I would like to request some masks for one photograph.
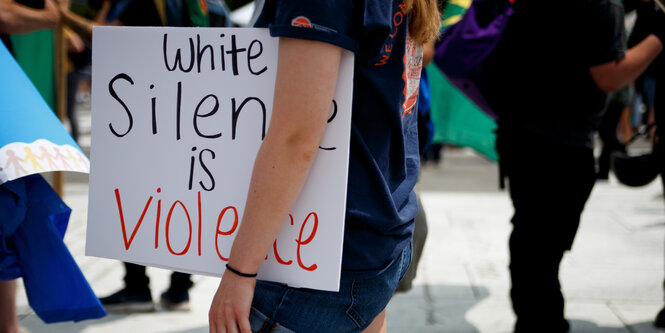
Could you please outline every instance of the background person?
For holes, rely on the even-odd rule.
[[[510,19],[502,39],[486,66],[489,83],[488,101],[499,116],[497,144],[502,169],[509,182],[509,189],[514,208],[513,230],[509,239],[512,306],[516,315],[515,332],[568,332],[569,325],[564,316],[564,301],[558,277],[560,263],[565,252],[571,249],[579,224],[581,213],[595,183],[595,166],[593,151],[593,138],[606,102],[607,94],[633,82],[662,51],[665,25],[653,26],[650,34],[627,52],[624,46],[624,9],[617,0],[567,0],[558,2],[556,10],[546,1],[515,0],[515,13]]]

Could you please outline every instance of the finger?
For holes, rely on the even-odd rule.
[[[227,322],[225,332],[228,333],[239,333],[236,322],[234,321],[232,322]]]
[[[227,306],[224,311],[225,317],[225,324],[226,332],[229,333],[239,333],[238,328],[238,326],[233,308],[234,307],[228,306]]]
[[[252,332],[250,323],[248,318],[247,317],[239,318],[238,325],[241,333],[250,333]]]
[[[211,316],[209,319],[209,333],[216,333],[218,332],[217,328],[216,323],[212,318]]]
[[[216,309],[212,309],[212,307],[209,313],[209,332],[212,333],[225,333],[226,331],[224,324],[223,315],[219,315],[219,311]]]

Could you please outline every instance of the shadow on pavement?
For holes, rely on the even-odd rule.
[[[572,319],[574,320],[569,320],[571,327],[570,333],[620,333],[638,333],[659,332],[653,326],[652,322],[644,323],[640,323],[636,325],[632,325],[625,327],[622,326],[618,327],[605,327],[599,326],[595,323],[587,321],[581,320],[576,320]]]
[[[634,324],[627,326],[630,332],[642,333],[653,332],[653,333],[660,332],[665,332],[665,330],[655,328],[652,321],[647,321],[649,322],[643,322]]]
[[[463,285],[425,285],[417,284],[411,291],[395,295],[388,306],[387,314],[388,332],[413,332],[413,328],[417,327],[420,332],[444,332],[467,333],[479,333],[478,329],[467,320],[467,312],[490,295],[489,291],[485,286]]]
[[[99,327],[112,322],[124,320],[132,320],[127,317],[139,315],[137,314],[110,314],[102,318],[90,320],[86,320],[78,322],[67,322],[50,324],[46,324],[34,315],[30,316],[24,320],[21,320],[21,325],[33,333],[45,332],[54,333],[70,333],[81,332],[87,329],[90,331],[96,331],[95,327]],[[139,329],[131,333],[145,332],[139,328]]]

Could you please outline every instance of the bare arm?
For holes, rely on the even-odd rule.
[[[69,10],[69,1],[65,0],[59,0],[59,12],[61,16],[63,23],[79,36],[81,37],[85,44],[91,46],[92,44],[92,27],[101,23],[89,20],[82,17],[74,13]]]
[[[341,56],[341,48],[326,43],[286,38],[280,38],[279,56],[273,112],[269,130],[256,159],[242,223],[231,250],[229,265],[242,272],[253,273],[258,270],[294,204],[301,190],[316,155],[325,130],[335,87]],[[210,309],[210,332],[234,331],[249,332],[248,317],[256,279],[237,276],[227,270],[224,274]]]
[[[44,9],[35,9],[17,3],[12,0],[0,0],[0,33],[21,34],[44,29],[50,29],[56,27],[60,17],[57,6],[53,0],[45,0],[44,5]]]
[[[609,93],[619,89],[632,82],[640,76],[663,49],[663,44],[655,35],[651,34],[638,44],[627,51],[625,57],[618,61],[614,61],[590,67],[590,72],[593,79],[597,86],[605,93]]]
[[[107,17],[112,5],[110,0],[104,0],[100,8],[97,12],[97,14],[95,17],[94,21],[96,24],[103,25],[107,23],[106,20]]]

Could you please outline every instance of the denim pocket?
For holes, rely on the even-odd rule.
[[[353,280],[351,284],[351,304],[346,311],[347,315],[356,325],[359,329],[363,329],[370,324],[379,313],[386,307],[398,285],[399,281],[405,274],[410,264],[412,251],[410,243],[404,249],[398,258],[393,261],[387,269],[376,277],[365,279]]]
[[[401,281],[403,279],[407,272],[412,260],[413,250],[413,241],[411,241],[402,253],[401,267],[401,271],[399,280]]]
[[[271,322],[271,319],[261,312],[255,308],[251,307],[249,318],[249,320],[252,332],[259,333],[294,333],[294,332],[276,323]]]
[[[366,324],[366,320],[362,318],[361,314],[359,312],[359,305],[360,281],[353,280],[351,287],[351,303],[349,307],[346,312],[349,317],[355,324],[359,328],[363,328]]]

